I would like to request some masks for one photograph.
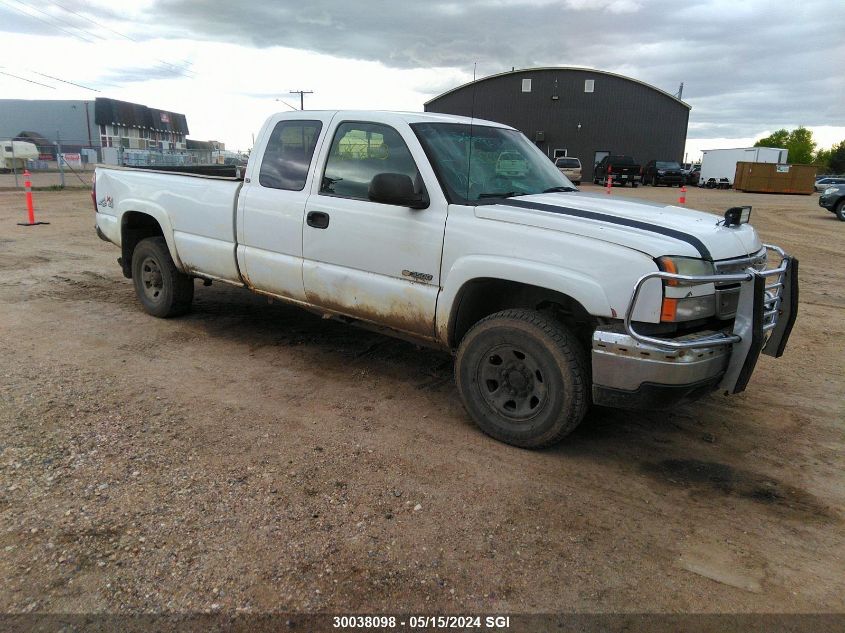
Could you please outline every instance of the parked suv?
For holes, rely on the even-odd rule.
[[[823,191],[819,198],[819,206],[827,209],[836,215],[840,221],[845,221],[845,184],[836,184],[830,186]]]
[[[657,186],[663,184],[671,186],[680,186],[685,183],[685,177],[679,163],[675,161],[662,161],[652,160],[645,165],[642,174],[642,183]]]
[[[559,171],[576,185],[580,185],[582,176],[582,167],[580,159],[571,157],[560,157],[555,160],[555,165],[559,170]]]

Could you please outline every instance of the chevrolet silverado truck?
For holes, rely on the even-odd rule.
[[[308,111],[271,115],[259,134],[244,174],[194,173],[98,166],[92,191],[98,236],[120,247],[119,262],[143,309],[157,317],[175,317],[190,310],[196,281],[230,283],[345,322],[362,325],[454,353],[457,389],[468,414],[488,435],[516,446],[534,448],[557,443],[577,426],[591,405],[633,408],[668,408],[718,390],[732,394],[744,390],[760,355],[781,356],[797,314],[797,260],[776,246],[763,244],[749,222],[750,207],[734,207],[721,216],[689,209],[581,193],[531,141],[513,128],[482,120],[427,113]]]
[[[604,156],[594,169],[594,184],[599,184],[606,187],[609,179],[611,186],[618,185],[624,186],[630,182],[632,188],[636,188],[641,180],[641,167],[631,156],[617,155]]]

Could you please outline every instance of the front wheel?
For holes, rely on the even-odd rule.
[[[837,217],[840,221],[845,221],[845,198],[837,204],[835,213]]]
[[[151,237],[140,241],[135,248],[132,257],[132,276],[136,294],[145,311],[154,316],[164,318],[182,315],[190,310],[194,292],[193,278],[178,271],[172,259],[164,237]]]
[[[539,448],[555,444],[577,427],[587,411],[589,373],[585,351],[567,327],[536,311],[512,309],[494,314],[478,322],[461,341],[455,364],[455,375],[459,394],[466,409],[481,430],[498,440],[524,448]]]

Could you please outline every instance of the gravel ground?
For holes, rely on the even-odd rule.
[[[717,395],[668,413],[628,413],[596,409],[561,446],[534,453],[497,443],[476,430],[461,408],[451,377],[451,357],[343,325],[226,286],[198,287],[194,312],[180,320],[157,320],[142,313],[115,261],[119,251],[95,237],[90,197],[85,191],[36,193],[37,212],[50,226],[16,227],[25,215],[21,193],[0,193],[0,612],[78,613],[323,611],[328,612],[827,612],[845,609],[844,513],[845,327],[845,226],[816,204],[816,197],[755,195],[692,189],[687,204],[714,211],[749,202],[764,239],[783,245],[801,259],[801,310],[791,344],[782,360],[763,357],[747,392],[730,398]],[[623,195],[674,201],[677,189],[638,188]]]

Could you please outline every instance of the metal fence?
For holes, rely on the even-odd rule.
[[[14,187],[23,187],[22,172],[28,169],[33,175],[33,181],[39,180],[38,174],[56,174],[50,178],[41,176],[40,180],[55,186],[90,184],[91,175],[97,164],[135,167],[225,165],[245,164],[247,153],[238,151],[205,149],[147,149],[93,145],[86,140],[62,138],[59,133],[61,140],[53,142],[42,139],[15,137],[14,143],[10,137],[0,137],[0,172],[14,177]],[[37,152],[33,153],[31,147],[22,143],[35,145]],[[7,175],[5,181],[11,180]]]

